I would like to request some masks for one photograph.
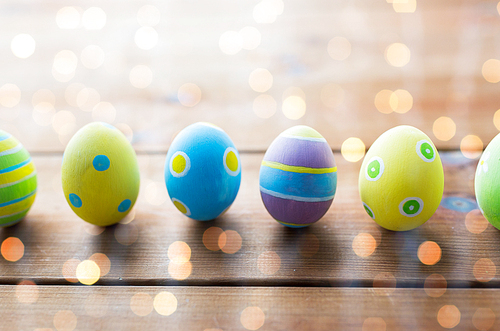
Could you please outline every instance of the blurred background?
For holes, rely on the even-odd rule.
[[[424,131],[440,149],[480,150],[499,132],[500,126],[500,32],[500,5],[495,1],[457,0],[428,1],[424,0],[330,1],[264,0],[164,1],[129,0],[119,1],[3,0],[0,6],[0,128],[12,133],[31,151],[62,151],[73,134],[89,121],[103,121],[113,124],[123,131],[138,151],[165,151],[178,131],[195,121],[209,121],[222,127],[231,137],[240,151],[263,151],[280,132],[293,125],[306,124],[318,130],[335,150],[363,151],[384,131],[398,124],[410,124]]]

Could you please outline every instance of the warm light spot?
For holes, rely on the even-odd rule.
[[[195,84],[191,83],[187,83],[178,88],[178,99],[180,103],[184,106],[189,107],[193,107],[198,104],[201,100],[202,93],[200,88]]]
[[[311,233],[307,233],[300,238],[299,247],[299,251],[300,255],[307,258],[307,257],[311,257],[313,256],[319,251],[320,245],[319,238],[318,240],[317,236]]]
[[[76,118],[74,114],[69,111],[63,110],[54,114],[52,118],[52,124],[54,131],[60,135],[67,135],[73,132],[76,124]]]
[[[440,308],[437,314],[437,320],[440,325],[444,328],[448,328],[449,329],[453,328],[459,324],[461,318],[461,314],[459,310],[456,306],[452,305],[444,305],[444,306]]]
[[[182,241],[177,241],[170,244],[170,245],[168,249],[168,256],[170,260],[176,263],[182,263],[187,262],[190,260],[191,254],[191,250],[188,244]]]
[[[344,158],[349,162],[356,162],[360,160],[364,157],[366,148],[365,145],[361,139],[354,137],[350,137],[343,142],[341,148],[341,153]]]
[[[261,253],[258,258],[257,263],[258,268],[263,274],[268,275],[272,275],[276,273],[280,268],[281,264],[281,259],[279,255],[275,252],[273,251],[267,251],[262,253]]]
[[[157,312],[159,314],[165,316],[169,316],[175,312],[177,308],[178,303],[176,298],[172,293],[165,291],[157,294],[154,299],[154,308]]]
[[[171,261],[168,266],[168,271],[171,277],[176,280],[183,280],[187,278],[191,275],[192,271],[192,266],[191,262],[187,261],[189,262],[178,263]]]
[[[146,185],[145,191],[144,195],[147,202],[152,205],[157,206],[164,204],[168,199],[168,194],[166,190],[165,189],[165,184],[161,182],[157,181],[159,182],[151,182]]]
[[[381,232],[378,226],[373,224],[369,224],[369,225],[364,226],[362,230],[361,229],[361,233],[367,233],[371,235],[375,239],[377,248],[379,246],[381,242],[382,236]]]
[[[35,303],[38,299],[39,295],[39,291],[38,286],[33,282],[28,280],[24,280],[22,281],[16,285],[16,289],[15,289],[17,300],[22,303],[29,304]]]
[[[64,97],[65,95],[65,99],[68,104],[74,107],[78,107],[77,101],[79,93],[84,89],[85,89],[85,85],[84,85],[80,83],[72,83],[66,87]]]
[[[233,230],[227,230],[220,235],[218,240],[219,248],[225,253],[229,254],[233,254],[237,252],[241,249],[242,243],[242,239],[238,232],[237,232]]]
[[[155,47],[158,43],[158,33],[154,28],[146,26],[143,26],[136,31],[134,40],[135,40],[136,45],[141,49],[145,50],[149,50]]]
[[[393,112],[393,110],[390,104],[390,99],[393,93],[393,91],[384,89],[386,90],[384,90],[379,91],[375,97],[374,103],[378,111],[384,114],[388,114],[392,112]]]
[[[249,76],[249,80],[248,81],[250,86],[254,91],[262,93],[265,92],[271,88],[273,84],[273,76],[267,69],[259,68],[251,72]]]
[[[134,314],[138,315],[139,316],[146,316],[152,312],[153,308],[153,299],[149,294],[140,292],[133,295],[130,301],[130,307]]]
[[[374,253],[375,250],[377,246],[377,244],[375,240],[371,234],[362,232],[357,235],[354,239],[352,245],[353,251],[354,249],[355,254],[361,257],[367,257]]]
[[[92,111],[92,117],[94,121],[96,121],[110,123],[114,122],[114,121],[116,117],[116,110],[114,106],[110,103],[108,102],[99,102],[99,103],[95,105]]]
[[[76,98],[76,104],[81,110],[86,111],[92,111],[96,105],[100,102],[100,95],[98,91],[92,88],[83,88],[77,93]]]
[[[74,29],[78,27],[80,23],[80,13],[75,7],[67,6],[63,7],[57,12],[56,17],[56,23],[59,28],[64,29]]]
[[[203,240],[202,238],[204,244],[207,249],[212,251],[216,251],[220,250],[218,243],[219,238],[223,231],[221,228],[217,227],[211,227],[206,230],[205,231],[203,235]]]
[[[142,89],[148,87],[151,83],[153,78],[153,74],[151,69],[148,66],[144,65],[137,65],[130,71],[129,78],[130,81],[132,86]]]
[[[138,230],[136,226],[132,223],[128,223],[130,224],[118,224],[115,229],[114,235],[116,240],[121,244],[127,246],[128,246],[134,243],[138,238]]]
[[[225,31],[221,36],[219,40],[219,46],[221,50],[224,54],[230,55],[234,55],[236,54],[242,49],[243,45],[243,39],[241,35],[237,32],[235,31]]]
[[[380,296],[388,296],[392,294],[395,290],[397,283],[397,281],[395,277],[389,272],[383,272],[376,275],[373,282],[374,293]]]
[[[131,127],[128,124],[124,123],[119,123],[114,126],[123,133],[129,142],[132,142],[133,138],[133,131]],[[134,213],[130,212],[127,215],[122,221],[119,221],[123,224],[126,224],[133,220],[135,216],[135,209],[134,211],[133,209]],[[128,222],[126,221],[129,220]]]
[[[406,65],[410,60],[411,53],[409,49],[405,44],[399,43],[393,43],[386,48],[385,53],[385,58],[387,63],[395,67],[402,67]]]
[[[293,95],[288,97],[283,101],[282,110],[284,114],[288,119],[297,120],[301,118],[305,115],[306,109],[306,104],[304,100],[299,96],[298,96]]]
[[[345,38],[343,37],[333,37],[329,42],[327,48],[328,53],[331,57],[332,59],[340,61],[344,60],[350,55],[351,51],[351,45],[349,41]]]
[[[495,276],[496,274],[496,267],[492,260],[488,258],[480,258],[475,264],[473,268],[473,273],[476,279],[480,282],[488,282],[492,280]]]
[[[63,50],[58,52],[54,58],[53,69],[58,73],[65,75],[69,75],[74,73],[76,69],[78,63],[78,59],[74,52],[67,50]]]
[[[478,308],[474,314],[472,318],[472,322],[475,328],[479,330],[488,330],[492,328],[495,322],[496,317],[494,312],[489,308]]]
[[[485,231],[488,227],[489,223],[483,215],[479,209],[474,209],[467,214],[465,218],[465,225],[468,231],[475,234],[479,234]]]
[[[2,255],[6,260],[11,262],[15,262],[21,259],[24,255],[24,245],[20,239],[16,237],[7,237],[2,243],[0,249]]]
[[[385,331],[386,329],[386,324],[383,318],[377,317],[370,317],[364,320],[362,327],[362,331]]]
[[[497,11],[499,14],[500,16],[500,1],[497,5]]]
[[[261,308],[257,307],[246,307],[242,312],[240,316],[240,321],[244,328],[248,330],[256,330],[263,326],[265,321],[265,315]]]
[[[32,99],[32,104],[35,108],[38,104],[42,103],[46,103],[55,106],[56,98],[54,94],[51,90],[47,89],[39,89],[33,94]]]
[[[109,305],[108,298],[105,294],[94,293],[89,295],[85,301],[84,308],[87,314],[93,317],[103,317],[106,315]]]
[[[417,254],[419,259],[423,264],[428,265],[434,265],[441,260],[442,251],[440,247],[436,242],[430,241],[426,241],[419,245]]]
[[[489,59],[483,64],[482,69],[482,74],[485,80],[491,83],[496,83],[500,82],[500,60],[494,59]]]
[[[96,69],[101,66],[104,62],[105,58],[105,54],[101,47],[100,47],[96,45],[89,45],[83,49],[80,58],[81,61],[83,66],[89,69]]]
[[[35,50],[36,43],[32,36],[28,34],[19,34],[12,39],[11,44],[11,50],[16,57],[23,59],[27,58],[33,54]]]
[[[96,262],[89,260],[83,260],[77,267],[76,271],[76,275],[80,283],[87,285],[92,285],[98,281],[100,277],[100,269]]]
[[[100,275],[101,277],[107,275],[110,270],[111,264],[109,259],[106,254],[100,253],[94,253],[89,259],[90,261],[94,261],[98,266],[100,270]]]
[[[496,128],[500,131],[500,109],[495,112],[493,121]]]
[[[281,0],[262,0],[254,6],[253,13],[253,17],[256,22],[262,24],[270,24],[276,21],[277,16],[282,14],[284,9],[284,2]]]
[[[0,88],[0,105],[6,107],[11,108],[19,104],[21,97],[21,91],[17,85],[8,83],[10,84],[5,84],[1,87]]]
[[[446,291],[447,289],[447,282],[445,278],[441,275],[439,274],[430,274],[426,279],[424,285],[424,289],[427,295],[431,297],[439,297],[443,295]]]
[[[438,139],[442,141],[448,141],[454,137],[456,132],[456,124],[451,118],[443,116],[435,120],[433,124],[433,132],[437,139]]]
[[[272,116],[276,113],[277,106],[277,102],[275,100],[272,96],[266,94],[262,94],[255,98],[253,104],[253,110],[254,112],[258,117],[266,119],[271,117]]]
[[[62,274],[65,279],[69,282],[73,283],[77,283],[78,279],[76,275],[76,270],[81,261],[77,259],[68,259],[63,265],[62,270]]]
[[[409,111],[413,106],[413,98],[411,94],[407,91],[406,90],[398,89],[392,93],[389,99],[389,104],[392,110],[397,113],[403,114]]]
[[[483,147],[483,143],[482,141],[478,136],[474,135],[466,135],[461,141],[460,145],[460,149],[463,155],[467,158],[471,159],[475,159],[479,157],[482,153]]]
[[[53,323],[57,331],[71,331],[75,329],[77,325],[77,316],[70,310],[61,310],[56,313],[53,319]]]
[[[35,122],[37,124],[41,126],[47,126],[51,124],[52,124],[53,117],[55,113],[55,109],[53,105],[51,103],[45,102],[41,102],[34,106],[32,115]]]
[[[97,30],[101,29],[105,26],[106,22],[106,14],[101,8],[97,7],[91,7],[86,10],[85,11],[82,16],[82,22],[84,27],[88,30]]]
[[[242,39],[242,48],[248,50],[252,50],[256,48],[260,45],[261,41],[261,34],[257,28],[250,26],[246,26],[239,31],[239,33]]]
[[[417,4],[416,0],[392,0],[393,8],[397,13],[411,13],[415,12]]]
[[[158,8],[152,5],[143,5],[138,11],[137,16],[137,20],[140,26],[151,27],[156,25],[160,22],[161,14]]]
[[[325,106],[329,107],[330,108],[334,108],[338,106],[344,102],[345,96],[345,91],[339,85],[335,84],[327,84],[322,88],[321,93],[321,100]]]
[[[99,235],[104,232],[106,228],[98,226],[88,223],[89,224],[84,224],[84,228],[85,230],[88,234],[96,236]]]

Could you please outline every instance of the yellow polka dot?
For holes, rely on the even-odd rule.
[[[177,173],[181,173],[185,170],[186,166],[186,160],[183,155],[179,154],[173,159],[172,163],[172,167],[173,171]]]
[[[229,169],[234,172],[237,171],[238,167],[238,160],[236,154],[232,151],[231,151],[227,154],[226,159],[226,164]]]
[[[186,208],[181,202],[177,201],[173,201],[173,202],[176,207],[181,213],[185,214],[187,213],[187,209]]]

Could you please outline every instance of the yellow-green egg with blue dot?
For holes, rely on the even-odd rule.
[[[440,205],[444,188],[444,173],[440,157],[436,148],[428,136],[417,128],[411,126],[403,125],[392,128],[385,132],[372,144],[365,157],[359,173],[359,191],[363,206],[368,215],[377,223],[384,228],[395,231],[404,231],[413,229],[423,224],[430,219]]]
[[[202,221],[213,220],[227,211],[237,196],[241,180],[241,164],[239,154],[230,137],[219,127],[209,123],[197,122],[183,129],[174,139],[167,153],[164,173],[167,190],[173,204],[181,213],[193,219]]]
[[[0,130],[0,226],[9,226],[15,224],[24,218],[30,209],[35,199],[37,188],[37,173],[33,162],[29,153],[18,140],[8,133],[4,131]]]
[[[101,122],[94,122],[82,127],[70,140],[64,152],[62,166],[62,184],[65,197],[72,210],[82,219],[92,224],[100,226],[107,226],[117,223],[127,215],[135,204],[138,195],[140,183],[139,169],[135,151],[123,133],[111,125]]]

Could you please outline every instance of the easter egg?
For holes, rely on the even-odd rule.
[[[366,154],[359,173],[359,192],[365,210],[372,219],[381,226],[387,229],[395,231],[404,231],[413,229],[423,224],[433,215],[440,204],[444,187],[444,176],[442,164],[437,150],[428,136],[414,127],[402,125],[391,129],[382,134],[373,144]]]
[[[127,215],[135,204],[138,195],[140,182],[138,163],[134,149],[124,135],[116,128],[108,124],[100,122],[94,122],[82,127],[70,140],[63,155],[62,170],[62,184],[65,197],[72,210],[82,219],[92,224],[100,226],[107,226],[117,223]]]
[[[197,122],[183,129],[173,140],[167,154],[164,173],[167,190],[173,204],[183,214],[193,219],[201,221],[213,220],[228,210],[236,197],[240,186],[241,178],[241,164],[239,154],[230,138],[221,128],[209,123]]]
[[[490,142],[484,151],[480,159],[476,169],[475,180],[475,192],[478,205],[483,215],[492,225],[498,229],[500,229],[500,204],[498,203],[500,199],[500,166],[499,162],[500,158],[500,133]]]
[[[11,135],[4,131],[0,130],[0,226],[7,226],[15,224],[25,217],[32,205],[35,199],[37,188],[37,173],[34,165],[29,153],[18,140]]]
[[[332,204],[335,195],[337,183],[337,169],[332,151],[326,140],[315,130],[307,126],[300,125],[288,129],[281,133],[271,144],[265,154],[260,169],[259,177],[261,198],[266,208],[272,217],[285,226],[298,228],[308,226],[318,221],[325,214]]]

